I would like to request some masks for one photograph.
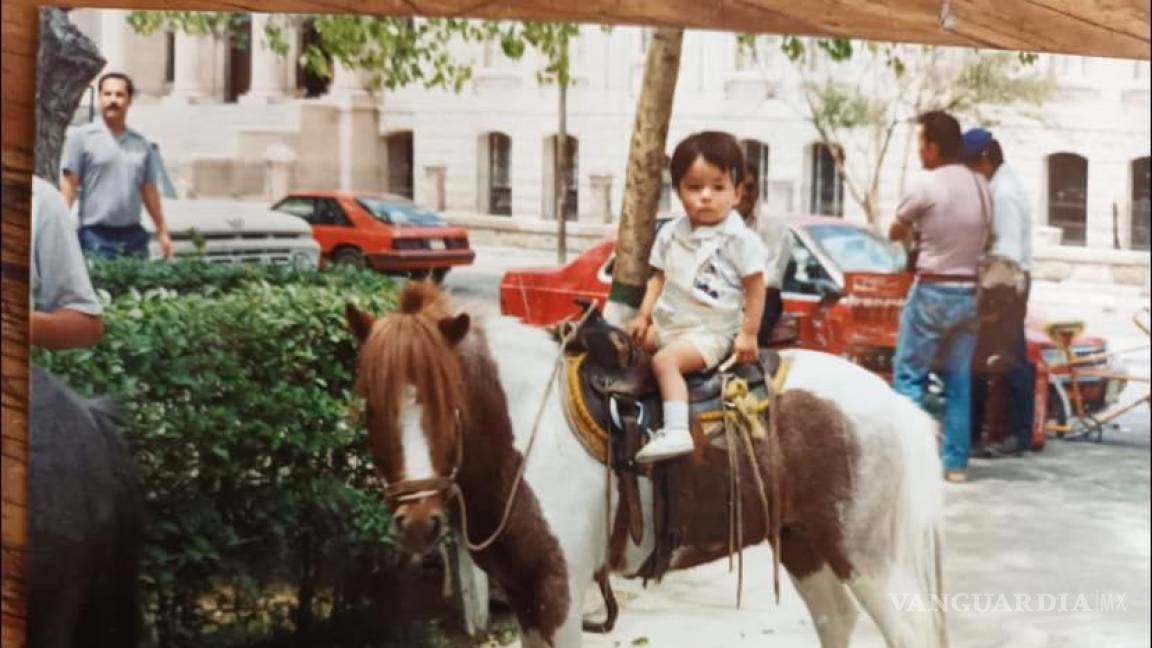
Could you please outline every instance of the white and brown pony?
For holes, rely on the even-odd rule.
[[[649,532],[642,543],[611,552],[606,544],[608,474],[571,433],[561,404],[562,390],[549,388],[559,348],[546,332],[506,318],[493,318],[480,327],[466,314],[456,314],[438,287],[413,282],[402,291],[396,311],[379,319],[348,305],[349,324],[361,344],[357,388],[365,403],[370,445],[392,508],[397,547],[418,554],[429,551],[451,523],[475,545],[494,537],[490,545],[472,553],[476,563],[501,585],[517,617],[525,646],[575,647],[581,645],[583,599],[601,568],[634,575],[652,548]],[[942,613],[931,603],[940,592],[941,476],[932,419],[875,375],[843,359],[816,351],[783,351],[792,363],[776,407],[789,493],[778,554],[809,609],[823,648],[847,647],[860,605],[875,621],[892,648],[938,648],[948,644]],[[726,546],[684,546],[672,560],[675,569],[728,555]],[[651,517],[650,486],[642,479],[646,519]],[[921,605],[901,610],[895,603],[913,595]]]

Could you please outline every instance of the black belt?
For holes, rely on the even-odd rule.
[[[948,282],[963,283],[976,283],[977,279],[975,276],[969,275],[929,273],[916,273],[917,280],[928,283],[944,283]]]

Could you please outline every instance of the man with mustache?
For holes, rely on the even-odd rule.
[[[80,245],[86,255],[107,258],[126,256],[147,256],[149,237],[140,220],[142,204],[153,220],[164,259],[171,259],[172,244],[164,219],[157,183],[161,173],[160,164],[151,144],[139,133],[127,127],[126,116],[134,94],[134,85],[127,75],[112,71],[100,77],[97,88],[103,121],[90,123],[69,134],[65,144],[61,166],[61,190],[70,208],[79,196]]]

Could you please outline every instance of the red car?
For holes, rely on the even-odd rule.
[[[890,379],[900,311],[913,277],[904,271],[904,251],[865,227],[829,217],[805,216],[789,220],[794,247],[784,280],[782,295],[786,315],[796,319],[798,338],[794,345],[842,355]],[[574,298],[593,299],[603,308],[611,285],[616,243],[607,241],[592,247],[564,267],[511,270],[504,275],[500,288],[501,312],[532,324],[547,325],[579,313]],[[1044,423],[1047,418],[1063,419],[1066,405],[1060,397],[1067,375],[1049,375],[1047,365],[1059,363],[1059,351],[1040,328],[1030,321],[1027,334],[1030,359],[1038,365],[1035,440],[1037,446],[1044,444]],[[1081,378],[1089,411],[1099,411],[1116,401],[1125,381],[1096,378]],[[1080,357],[1107,351],[1106,341],[1092,336],[1075,339],[1072,350]]]
[[[467,229],[449,226],[439,214],[422,208],[406,198],[392,195],[336,191],[296,191],[277,202],[272,209],[304,218],[311,224],[314,237],[320,245],[323,260],[333,263],[344,263],[385,272],[395,272],[422,276],[430,274],[436,281],[441,281],[452,266],[472,264],[476,254],[469,246]]]

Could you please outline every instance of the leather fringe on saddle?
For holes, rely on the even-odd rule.
[[[756,399],[743,379],[728,375],[724,377],[723,397],[724,407],[723,411],[701,415],[701,422],[722,421],[728,455],[730,475],[729,491],[729,569],[732,569],[732,553],[737,555],[737,608],[742,606],[743,578],[743,507],[739,504],[743,485],[740,469],[740,452],[744,453],[751,467],[757,494],[760,500],[766,535],[773,547],[773,581],[775,600],[779,602],[780,535],[782,515],[782,483],[779,478],[783,464],[783,458],[778,431],[778,409],[775,405],[775,400],[780,391],[790,363],[789,359],[783,359],[766,398],[761,400]],[[755,452],[754,440],[765,440],[767,449],[770,482],[768,491]],[[767,426],[765,427],[765,412],[767,412]],[[771,492],[772,503],[767,499]]]

